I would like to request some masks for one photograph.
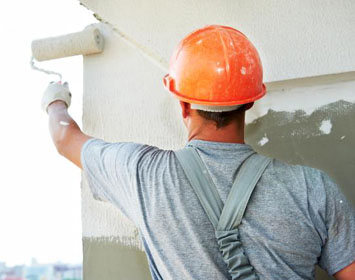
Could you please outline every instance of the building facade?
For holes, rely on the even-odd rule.
[[[93,12],[102,23],[98,25],[105,37],[105,49],[102,54],[84,57],[84,81],[83,126],[86,133],[108,141],[131,141],[149,144],[168,149],[182,148],[186,141],[186,133],[183,126],[177,101],[163,89],[162,78],[167,72],[169,58],[178,41],[193,30],[211,24],[229,25],[240,30],[249,37],[259,51],[264,67],[264,76],[268,91],[267,97],[255,103],[254,107],[247,115],[246,140],[253,148],[261,153],[291,163],[308,165],[326,171],[339,185],[348,198],[354,203],[355,191],[352,177],[355,166],[355,47],[355,2],[350,0],[330,1],[315,0],[289,1],[270,0],[266,1],[217,1],[205,0],[191,1],[81,0],[82,4]],[[82,197],[84,260],[84,279],[150,279],[145,256],[135,228],[117,209],[110,205],[94,200],[83,179]],[[327,279],[323,271],[317,270],[317,279]]]

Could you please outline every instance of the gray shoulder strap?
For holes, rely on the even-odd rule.
[[[194,148],[185,148],[175,152],[176,155],[187,177],[208,217],[215,229],[217,229],[218,222],[224,205],[210,176],[204,164],[199,156],[197,152]]]
[[[264,172],[266,168],[272,159],[258,154],[253,154],[243,163],[240,169],[234,182],[225,204],[219,220],[219,223],[217,227],[218,230],[231,230],[239,226],[240,224],[252,193],[257,183]]]

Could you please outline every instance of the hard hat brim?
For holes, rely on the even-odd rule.
[[[182,101],[193,104],[197,104],[215,106],[229,106],[246,104],[252,102],[253,102],[263,97],[266,93],[267,92],[265,84],[262,84],[262,89],[260,93],[253,96],[254,97],[243,99],[238,99],[238,101],[233,100],[227,101],[214,101],[202,99],[194,99],[183,95],[176,91],[173,84],[173,78],[172,80],[168,73],[164,78],[163,81],[164,87],[170,92],[177,98]]]

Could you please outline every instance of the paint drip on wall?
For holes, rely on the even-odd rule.
[[[332,128],[332,124],[330,120],[323,120],[319,129],[320,129],[321,133],[325,134],[329,134],[330,133]]]
[[[259,146],[264,146],[267,142],[268,144],[269,140],[266,135],[266,133],[264,136],[258,143]]]

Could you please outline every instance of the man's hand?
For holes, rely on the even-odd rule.
[[[70,116],[67,111],[67,107],[69,107],[71,95],[67,84],[63,85],[56,83],[51,83],[47,88],[42,99],[42,108],[49,113],[49,127],[52,139],[59,153],[79,167],[82,168],[81,161],[81,148],[86,141],[91,138],[83,133],[75,122]]]
[[[55,101],[59,100],[63,101],[66,105],[67,109],[70,106],[71,102],[71,95],[68,84],[66,81],[63,85],[59,82],[51,82],[47,87],[47,88],[44,93],[42,98],[42,102],[41,106],[43,110],[47,112],[47,109],[50,104]]]

